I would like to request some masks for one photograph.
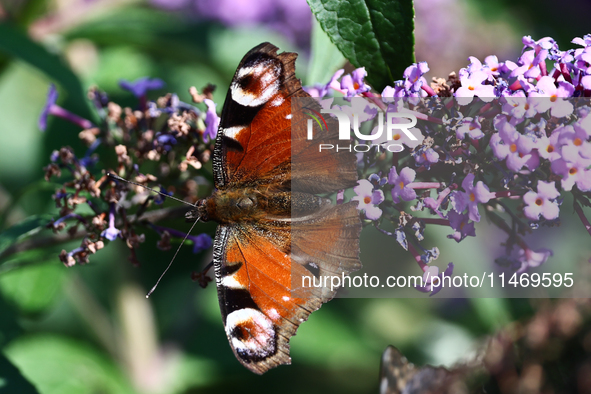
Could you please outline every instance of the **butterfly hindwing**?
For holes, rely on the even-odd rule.
[[[361,225],[355,202],[334,206],[326,199],[312,194],[332,192],[355,185],[357,178],[355,154],[319,155],[308,149],[303,120],[292,125],[292,102],[294,97],[308,97],[295,75],[295,53],[277,53],[277,47],[265,42],[248,52],[239,65],[229,89],[223,109],[213,155],[214,176],[216,192],[200,204],[200,218],[207,220],[216,220],[219,224],[214,244],[214,264],[221,311],[228,340],[238,360],[253,372],[260,374],[278,365],[290,363],[289,340],[302,322],[325,302],[334,297],[336,290],[323,287],[305,287],[301,285],[304,276],[350,273],[359,268],[359,235]],[[292,152],[307,159],[293,166]],[[297,194],[291,189],[294,180],[299,185]],[[332,138],[326,134],[317,133],[320,140]]]
[[[219,226],[215,244],[216,279],[221,310],[228,338],[236,356],[246,367],[260,374],[275,366],[289,363],[289,338],[295,334],[299,325],[308,318],[309,314],[334,297],[336,290],[329,287],[302,286],[303,283],[310,283],[314,274],[305,266],[310,263],[319,268],[321,276],[331,274],[340,276],[360,268],[358,257],[360,228],[356,204],[349,203],[343,205],[320,208],[320,212],[308,219],[301,220],[296,226],[285,221],[263,220],[254,225]]]

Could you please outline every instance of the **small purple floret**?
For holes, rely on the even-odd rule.
[[[153,90],[157,90],[162,88],[166,85],[161,79],[157,78],[142,77],[132,82],[123,79],[119,81],[119,86],[123,89],[128,91],[132,93],[135,97],[140,98],[144,97],[148,91]]]

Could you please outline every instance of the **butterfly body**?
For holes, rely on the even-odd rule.
[[[290,216],[290,201],[291,197],[289,192],[277,192],[271,193],[254,188],[246,188],[235,190],[217,190],[213,195],[199,203],[198,214],[202,221],[207,221],[212,220],[222,224],[228,224],[257,222],[262,220],[266,217],[286,218]]]
[[[319,154],[310,148],[305,136],[305,121],[296,121],[297,115],[292,108],[294,98],[308,97],[295,75],[295,53],[277,53],[277,48],[266,42],[254,48],[245,55],[234,76],[223,108],[212,159],[213,163],[215,190],[211,196],[198,202],[197,207],[188,217],[216,221],[218,225],[214,245],[214,266],[221,312],[229,342],[238,360],[253,372],[260,374],[278,365],[290,363],[289,340],[309,314],[334,297],[335,289],[302,287],[302,278],[310,275],[347,274],[359,268],[359,235],[361,224],[355,202],[334,206],[329,199],[315,195],[321,193],[332,193],[355,185],[357,180],[355,154]],[[319,132],[320,140],[333,138]],[[303,160],[292,160],[295,153]]]

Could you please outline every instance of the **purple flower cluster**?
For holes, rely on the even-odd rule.
[[[361,96],[365,93],[370,91],[370,86],[365,83],[364,80],[367,75],[365,68],[360,68],[355,70],[350,74],[344,75],[344,69],[340,69],[336,71],[327,84],[323,85],[318,84],[312,87],[304,87],[304,90],[313,97],[321,98],[329,94],[329,92],[334,91],[342,93],[346,97],[357,97]],[[342,81],[338,81],[339,77]]]
[[[591,206],[591,100],[572,100],[591,96],[591,34],[572,41],[583,48],[562,51],[552,38],[536,40],[523,37],[523,53],[516,62],[499,60],[493,55],[482,62],[472,56],[468,66],[446,80],[436,79],[429,85],[423,75],[430,69],[424,62],[408,66],[402,79],[385,88],[380,97],[365,89],[361,69],[345,76],[340,69],[328,83],[308,90],[312,96],[322,97],[337,91],[350,101],[350,111],[325,99],[322,103],[347,112],[361,111],[372,135],[380,132],[375,125],[378,112],[412,113],[420,122],[411,129],[414,138],[407,133],[392,134],[392,140],[386,140],[385,133],[379,138],[371,138],[372,150],[360,149],[359,161],[370,180],[361,180],[355,190],[359,207],[378,229],[384,220],[399,226],[397,232],[380,231],[393,237],[414,255],[425,275],[439,276],[438,268],[427,264],[427,254],[418,252],[423,235],[414,228],[417,219],[424,224],[449,226],[453,231],[449,237],[459,242],[468,236],[476,236],[474,223],[480,221],[483,207],[487,218],[508,235],[506,256],[497,261],[519,272],[542,265],[553,253],[548,249],[531,250],[524,237],[529,230],[545,225],[554,225],[558,220],[564,192],[572,192],[575,202],[575,210],[584,223],[588,223],[580,206]],[[405,206],[411,203],[410,211],[428,211],[435,217],[414,219]],[[387,182],[371,182],[372,178],[380,178],[388,173]],[[369,141],[356,137],[353,144],[362,145]],[[385,149],[397,142],[395,151]]]
[[[210,159],[212,141],[216,136],[219,123],[215,104],[211,99],[211,87],[206,87],[202,96],[193,88],[191,92],[196,103],[203,103],[207,110],[203,111],[190,104],[181,102],[175,94],[169,94],[155,101],[148,100],[149,92],[164,87],[164,82],[158,79],[141,78],[133,82],[121,81],[119,87],[132,93],[138,100],[138,108],[122,108],[114,102],[110,102],[105,94],[94,89],[89,93],[101,120],[97,125],[68,111],[57,104],[58,95],[54,85],[50,87],[47,101],[39,120],[40,129],[45,130],[49,116],[58,116],[83,128],[78,137],[89,146],[85,156],[79,159],[71,148],[65,147],[53,152],[50,158],[51,162],[45,169],[46,179],[61,178],[64,184],[53,197],[59,210],[59,217],[48,225],[56,232],[66,229],[73,237],[77,233],[83,237],[81,246],[69,252],[62,251],[59,258],[68,266],[78,263],[87,263],[89,256],[104,247],[106,241],[114,242],[120,238],[130,249],[132,263],[139,264],[134,251],[146,238],[136,231],[147,224],[165,217],[146,211],[151,204],[161,205],[171,193],[160,186],[161,194],[155,196],[142,187],[157,180],[173,184],[165,178],[170,174],[175,179],[190,166],[199,168]],[[184,182],[174,186],[190,204],[197,200],[197,184],[185,177]],[[187,237],[194,245],[195,254],[211,247],[211,238],[206,233]],[[144,163],[158,162],[158,166],[148,166],[153,169],[159,168],[157,176],[142,172]],[[136,183],[132,185],[107,177],[108,172],[124,177]],[[183,238],[185,234],[171,230],[166,235]],[[84,204],[90,207],[92,214],[84,213],[79,207]],[[112,150],[110,155],[99,155],[106,150]],[[161,234],[160,229],[151,227]]]
[[[538,112],[546,112],[549,108],[552,116],[560,117],[568,115],[570,106],[563,101],[555,99],[574,97],[591,97],[591,35],[587,35],[583,38],[576,38],[571,42],[584,47],[578,49],[560,50],[556,42],[548,36],[537,41],[528,36],[523,38],[523,53],[516,62],[511,61],[499,62],[496,56],[488,56],[483,63],[475,57],[469,57],[470,65],[460,70],[458,76],[450,80],[451,86],[443,86],[436,84],[430,87],[422,75],[430,68],[423,62],[409,66],[404,73],[404,80],[395,82],[393,87],[386,87],[382,93],[382,97],[403,97],[448,96],[453,95],[461,106],[472,102],[475,96],[489,103],[493,98],[508,97],[550,97],[554,99],[550,102],[544,101],[536,105]],[[547,62],[555,62],[550,70],[546,66]]]

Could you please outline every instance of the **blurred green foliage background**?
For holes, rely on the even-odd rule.
[[[0,393],[170,393],[251,391],[377,393],[380,355],[389,343],[398,347],[415,363],[450,364],[476,350],[480,339],[510,321],[530,315],[537,302],[497,299],[335,299],[310,316],[291,341],[293,365],[270,371],[262,377],[250,373],[236,361],[228,345],[219,314],[215,285],[203,290],[190,280],[190,273],[211,260],[210,252],[194,255],[185,247],[154,295],[147,301],[145,296],[173,255],[156,249],[157,236],[148,232],[138,257],[143,266],[134,269],[127,260],[127,247],[114,244],[91,257],[91,264],[66,269],[56,258],[61,249],[72,250],[77,242],[22,253],[0,263]],[[309,32],[286,33],[272,16],[242,24],[198,13],[190,0],[182,2],[185,8],[180,12],[137,0],[0,0],[0,215],[4,229],[33,214],[57,214],[51,195],[56,186],[43,181],[43,168],[53,150],[69,144],[79,153],[86,151],[77,136],[79,129],[55,118],[43,134],[36,124],[51,81],[60,87],[60,104],[83,117],[94,116],[84,98],[86,89],[95,84],[108,93],[111,100],[123,105],[135,105],[132,96],[117,86],[119,79],[133,80],[142,76],[159,77],[167,83],[165,91],[178,93],[182,100],[189,102],[188,87],[216,84],[214,97],[219,109],[238,61],[249,48],[268,40],[284,50],[300,52],[297,71],[305,84],[324,83],[334,70],[319,70],[310,59]],[[515,60],[521,49],[521,36],[529,34],[536,39],[552,34],[563,49],[572,47],[569,39],[589,33],[577,18],[590,14],[588,3],[582,0],[558,4],[552,1],[484,2],[455,0],[417,1],[417,60],[429,60],[433,76],[444,76],[466,64],[469,54],[482,58],[490,54]],[[580,223],[574,223],[569,253],[559,259],[581,260],[575,243],[586,242]],[[458,249],[476,260],[493,258],[476,243]],[[392,264],[412,264],[412,258],[400,252],[390,258]],[[168,222],[169,227],[187,229],[186,222]],[[458,248],[441,259],[453,260]],[[252,0],[250,7],[271,6]],[[447,241],[435,235],[439,248]]]

